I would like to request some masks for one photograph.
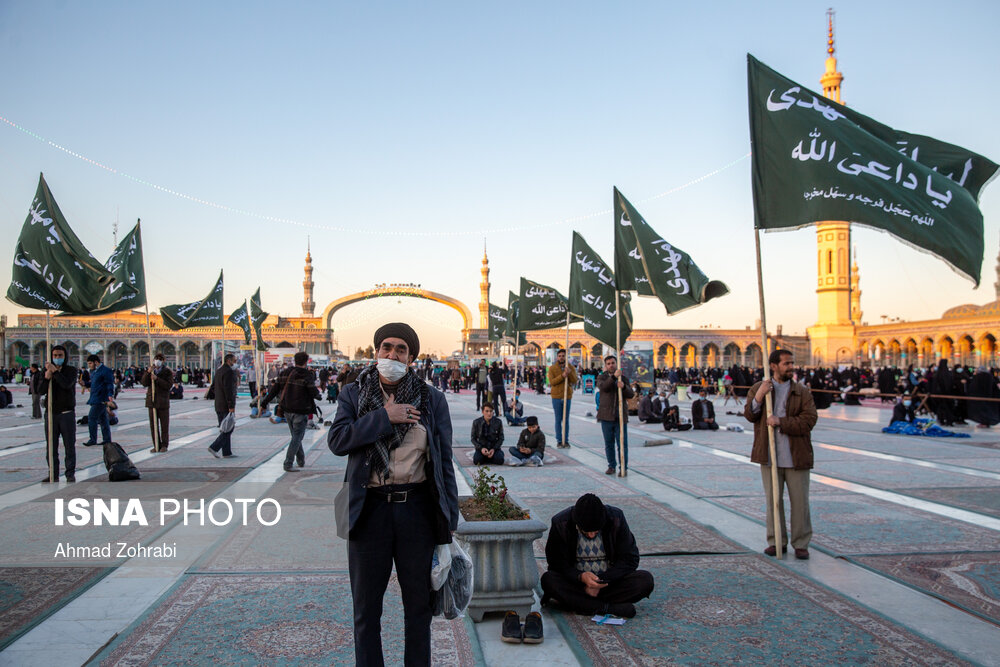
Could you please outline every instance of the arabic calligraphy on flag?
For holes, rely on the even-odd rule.
[[[270,315],[263,311],[261,305],[260,288],[259,286],[250,300],[250,316],[251,324],[256,334],[256,349],[259,351],[265,351],[269,348],[263,339],[261,327],[266,318]]]
[[[165,326],[172,330],[179,330],[194,327],[223,326],[224,322],[223,303],[223,273],[220,269],[220,274],[216,284],[210,293],[202,300],[186,304],[164,306],[159,310]]]
[[[519,331],[529,331],[563,327],[567,326],[568,300],[554,288],[532,281],[522,277],[520,281],[519,310]],[[581,322],[580,317],[570,315],[569,322]]]
[[[764,65],[748,54],[749,111],[753,154],[753,185],[755,228],[768,230],[791,229],[826,220],[845,221],[881,229],[916,247],[936,255],[979,285],[984,246],[983,217],[977,202],[983,186],[995,175],[998,165],[980,155],[930,137],[898,131],[805,88]]]
[[[610,347],[615,348],[626,341],[632,330],[632,316],[628,292],[623,292],[618,296],[622,316],[618,318],[620,331],[618,338],[615,331],[616,311],[616,286],[613,273],[606,263],[593,250],[580,234],[574,231],[568,304],[570,311],[582,318],[585,332]]]
[[[249,311],[245,301],[229,316],[228,321],[240,327],[243,331],[246,345],[250,345],[252,334],[249,319]]]
[[[488,339],[491,341],[499,341],[503,339],[507,324],[508,319],[507,310],[491,303],[488,303]]]
[[[132,230],[123,238],[105,264],[105,268],[115,276],[116,281],[104,294],[98,304],[98,309],[92,314],[107,314],[140,307],[146,303],[143,256],[140,226],[138,221]]]

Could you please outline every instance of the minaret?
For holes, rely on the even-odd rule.
[[[859,323],[852,316],[854,310],[861,311],[852,295],[851,254],[851,235],[849,222],[839,221],[823,221],[816,224],[817,252],[817,322],[809,331],[813,364],[834,364],[839,360],[845,363],[844,354],[846,349],[853,351],[855,347],[854,325]],[[827,30],[825,71],[820,80],[824,96],[839,103],[843,103],[841,96],[842,73],[838,71],[834,44],[833,9],[827,12],[828,23]]]
[[[855,326],[861,325],[863,313],[861,309],[860,302],[861,291],[859,287],[859,270],[857,262],[857,249],[855,245],[853,256],[853,261],[851,269],[851,319]]]
[[[479,306],[480,316],[480,328],[485,330],[489,328],[489,290],[490,288],[488,259],[486,251],[486,242],[484,238],[484,256],[483,254],[481,273],[482,279],[480,285],[481,294]]]
[[[312,264],[311,249],[309,240],[307,236],[307,253],[305,261],[303,286],[304,292],[304,300],[302,303],[302,317],[314,317],[315,303],[313,299],[314,282],[312,278],[313,269]]]

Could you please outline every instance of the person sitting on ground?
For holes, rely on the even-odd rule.
[[[12,393],[4,386],[0,385],[0,409],[10,407],[14,407]]]
[[[650,424],[657,424],[662,422],[662,415],[655,415],[656,408],[661,406],[658,400],[655,406],[652,398],[653,390],[644,393],[638,404],[637,416],[640,422]]]
[[[545,548],[548,571],[541,575],[542,605],[557,604],[568,611],[585,614],[609,614],[632,619],[636,613],[634,603],[650,596],[654,587],[653,574],[637,569],[640,559],[638,547],[623,513],[619,508],[604,504],[595,494],[587,493],[579,498],[575,504],[553,516]]]
[[[693,403],[691,408],[692,414],[693,428],[697,430],[718,430],[719,426],[715,419],[714,405],[707,398],[707,390],[704,386],[699,389],[699,399]]]
[[[520,400],[520,390],[516,389],[513,397],[510,402],[505,403],[505,418],[509,426],[520,426],[526,424],[526,420],[523,416],[523,412],[524,408],[523,404]]]
[[[504,454],[502,447],[504,437],[502,424],[499,419],[494,419],[494,408],[488,403],[482,406],[482,415],[472,423],[471,438],[474,448],[473,461],[475,465],[491,464],[500,465],[504,463]]]
[[[174,383],[169,391],[169,400],[183,400],[183,385],[179,382],[174,382]]]
[[[890,427],[894,422],[901,421],[912,423],[915,418],[915,408],[909,395],[903,394],[897,398],[893,410],[892,416],[890,422]]]
[[[545,447],[545,437],[538,425],[538,419],[534,416],[530,416],[525,419],[526,427],[521,433],[516,446],[512,447],[508,450],[512,457],[510,464],[516,466],[522,465],[533,466],[542,466]]]
[[[680,419],[679,410],[678,406],[670,406],[669,399],[665,396],[661,396],[663,416],[662,421],[665,431],[677,430],[678,431],[685,431],[691,429],[692,424],[681,424]]]

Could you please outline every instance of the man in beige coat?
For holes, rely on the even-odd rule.
[[[564,409],[568,415],[570,409],[573,389],[578,379],[575,367],[566,361],[566,350],[561,349],[557,352],[556,363],[548,367],[548,376],[555,419],[556,439],[558,448],[569,448],[569,419],[565,419],[565,432],[563,431]]]

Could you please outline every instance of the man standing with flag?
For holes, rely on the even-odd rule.
[[[156,353],[152,365],[144,372],[140,379],[140,384],[147,388],[145,400],[145,405],[148,411],[152,439],[154,444],[151,453],[165,452],[168,448],[169,440],[169,421],[170,395],[173,383],[174,374],[165,364],[165,359],[163,353]],[[157,422],[160,426],[157,432]]]
[[[597,380],[597,386],[600,393],[600,404],[597,414],[597,420],[601,425],[605,443],[605,450],[608,468],[604,474],[611,475],[615,474],[618,465],[624,474],[627,474],[628,462],[627,411],[620,421],[618,399],[620,394],[626,401],[635,395],[628,379],[618,367],[617,358],[613,355],[607,355],[604,360],[605,370]],[[622,451],[621,457],[617,456],[617,451]],[[619,426],[621,421],[624,426],[624,430]]]
[[[548,367],[548,379],[551,392],[553,409],[555,414],[556,439],[558,448],[569,448],[569,421],[565,419],[565,432],[563,431],[564,411],[569,414],[574,387],[578,379],[575,367],[567,362],[566,349],[561,349],[557,352],[556,363]]]
[[[55,345],[52,349],[50,362],[45,365],[45,371],[39,389],[43,396],[48,394],[50,383],[52,384],[51,401],[45,401],[46,415],[45,424],[49,423],[49,409],[52,414],[52,432],[53,442],[46,450],[47,454],[51,450],[53,458],[49,465],[54,472],[51,481],[48,475],[40,481],[47,483],[57,480],[59,475],[58,443],[61,438],[65,452],[65,478],[67,482],[75,482],[75,467],[76,463],[75,440],[76,435],[75,394],[78,371],[76,367],[67,364],[66,348],[61,345]],[[47,444],[49,439],[49,428],[45,428]]]

